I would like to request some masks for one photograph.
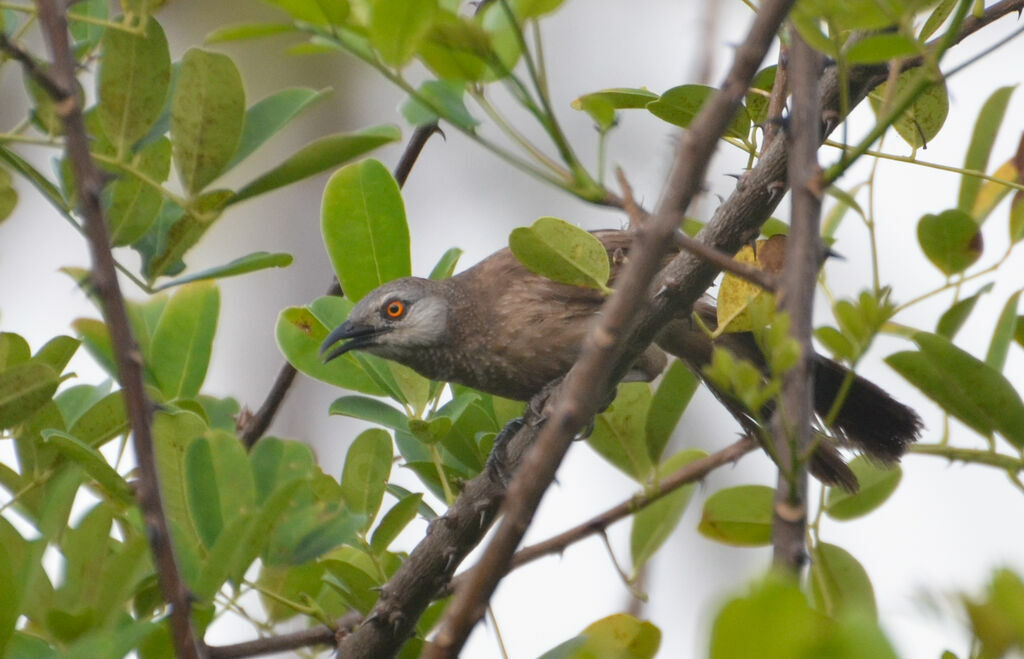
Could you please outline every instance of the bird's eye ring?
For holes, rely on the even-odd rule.
[[[385,305],[384,312],[389,318],[396,319],[401,317],[404,315],[406,308],[404,303],[399,300],[392,300]]]

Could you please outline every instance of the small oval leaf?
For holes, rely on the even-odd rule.
[[[769,487],[760,485],[745,485],[720,490],[709,497],[705,502],[702,517],[697,530],[704,536],[722,543],[741,546],[758,546],[770,544],[771,538],[773,490]]]
[[[834,519],[847,520],[865,515],[877,508],[895,491],[902,477],[902,472],[900,466],[884,467],[872,462],[863,456],[857,456],[848,465],[855,475],[860,486],[857,492],[851,493],[841,488],[829,487],[825,507],[826,513]]]
[[[610,274],[610,266],[607,251],[600,241],[593,235],[560,219],[552,217],[541,217],[530,228],[518,227],[509,235],[509,247],[518,260],[530,271],[561,283],[598,289],[605,293],[610,292],[607,285]]]

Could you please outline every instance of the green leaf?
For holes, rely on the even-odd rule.
[[[321,501],[315,504],[289,510],[275,529],[275,538],[264,554],[264,561],[269,565],[297,565],[311,561],[342,544],[354,541],[359,530],[364,528],[364,516],[353,514],[338,503]]]
[[[349,15],[349,3],[345,0],[263,0],[268,3],[279,7],[287,12],[296,20],[321,25],[341,25]]]
[[[207,428],[202,419],[193,412],[161,410],[154,414],[152,428],[156,463],[165,510],[168,520],[179,531],[174,536],[176,555],[183,550],[197,555],[200,542],[199,535],[189,510],[187,495],[188,487],[185,476],[185,464],[190,445],[205,434]]]
[[[49,365],[38,362],[30,361],[9,368],[0,373],[0,428],[10,428],[26,419],[50,400],[53,396],[60,381],[57,372]]]
[[[814,654],[811,650],[825,631],[825,619],[810,608],[805,597],[793,580],[774,574],[751,586],[749,594],[731,600],[724,605],[716,617],[712,629],[709,655],[711,659],[734,659],[742,657],[757,657],[761,659],[790,659],[794,657],[835,656]]]
[[[1020,603],[1024,600],[1024,584],[1019,575],[1006,568],[1001,568],[994,571],[991,581],[988,586],[985,600],[963,597],[966,611],[970,620],[971,628],[980,644],[978,656],[985,657],[1011,656],[1024,642],[1024,612]]]
[[[529,228],[521,227],[513,230],[509,237],[509,247],[518,260],[530,271],[561,283],[598,289],[604,293],[611,292],[607,285],[610,274],[610,266],[607,252],[602,243],[592,234],[555,217],[541,217]]]
[[[127,245],[136,242],[154,225],[163,203],[163,192],[152,185],[152,181],[164,181],[168,178],[171,160],[171,143],[166,137],[161,137],[147,145],[130,160],[135,170],[149,177],[149,182],[127,173],[110,183],[104,191],[104,198],[106,202],[106,217],[109,227],[111,244],[117,246]]]
[[[1002,371],[1006,360],[1010,344],[1013,339],[1017,324],[1017,307],[1022,291],[1018,291],[1009,297],[998,319],[986,357],[985,361],[989,366],[998,371]]]
[[[885,467],[872,462],[864,456],[857,456],[848,465],[855,475],[860,486],[857,492],[851,493],[838,487],[829,487],[824,511],[833,519],[842,520],[853,519],[867,514],[882,505],[896,489],[902,477],[902,471],[899,465]]]
[[[304,147],[275,167],[261,175],[238,190],[227,204],[233,204],[317,174],[355,159],[383,145],[399,140],[401,136],[399,129],[393,126],[384,125],[369,128],[356,132],[331,135],[317,139]]]
[[[595,419],[593,431],[587,440],[591,447],[612,464],[638,482],[645,482],[652,474],[653,466],[646,442],[645,424],[652,397],[648,383],[628,383],[620,386],[618,395],[610,406]]]
[[[441,11],[435,16],[433,25],[420,45],[418,54],[426,66],[441,79],[477,81],[489,78],[501,77],[505,72],[505,65],[492,50],[490,36],[481,25],[469,19],[447,11]],[[491,67],[495,64],[500,65],[497,72]]]
[[[118,366],[114,358],[114,350],[111,344],[111,336],[102,320],[97,320],[93,318],[78,318],[71,323],[86,349],[99,366],[113,378],[118,379]]]
[[[263,505],[273,492],[289,482],[310,478],[315,470],[315,459],[310,448],[304,444],[293,440],[284,440],[271,436],[265,436],[258,441],[251,451],[249,456],[257,497],[257,503]]]
[[[974,295],[958,301],[942,314],[936,326],[936,333],[951,341],[958,332],[974,308],[981,295],[990,291],[995,284],[991,282],[980,288]]]
[[[638,574],[642,567],[669,537],[678,524],[689,502],[696,487],[696,483],[690,483],[679,488],[650,505],[636,512],[632,524],[630,538],[630,546],[634,574]],[[657,467],[657,474],[660,482],[693,461],[707,456],[707,452],[697,449],[687,449],[670,457]]]
[[[31,357],[31,350],[29,344],[24,338],[17,334],[9,332],[2,332],[0,335],[0,371],[28,361]],[[52,364],[55,370],[63,370],[63,366],[58,367]]]
[[[430,273],[429,278],[433,280],[439,280],[451,277],[457,264],[459,259],[463,253],[463,250],[456,248],[450,248],[441,257]]]
[[[150,366],[158,386],[169,398],[192,398],[198,395],[207,371],[219,313],[220,297],[218,288],[210,282],[196,282],[181,287],[167,303],[153,337]]]
[[[679,361],[674,361],[665,371],[652,399],[645,423],[645,433],[648,453],[653,463],[660,461],[666,445],[700,382],[696,376],[686,365]]]
[[[941,0],[925,22],[917,38],[922,42],[928,39],[947,19],[956,5],[958,4],[958,0]]]
[[[337,399],[330,405],[329,413],[346,416],[375,423],[382,426],[396,430],[409,431],[409,421],[403,413],[395,408],[381,401],[363,396],[344,396]]]
[[[769,104],[769,96],[774,86],[778,66],[773,65],[759,71],[752,80],[750,86],[751,91],[746,94],[745,102],[752,124],[759,125],[768,120]]]
[[[998,371],[955,346],[947,340],[937,335],[919,332],[912,336],[921,349],[917,352],[907,351],[896,353],[886,358],[886,362],[905,378],[948,412],[984,436],[991,437],[993,432],[998,432],[1017,447],[1024,447],[1024,403],[1010,382]]]
[[[585,112],[592,117],[601,131],[606,131],[615,125],[615,109],[639,109],[646,108],[647,104],[658,99],[658,95],[643,88],[612,88],[582,95],[571,102],[571,107],[576,110]]]
[[[438,11],[438,0],[377,0],[372,4],[369,28],[370,40],[384,62],[393,67],[402,67],[409,61],[432,26],[434,18]]]
[[[17,154],[11,151],[0,143],[0,160],[6,163],[15,171],[23,176],[57,209],[65,216],[70,217],[71,206],[58,189],[51,181]]]
[[[532,18],[536,18],[552,12],[560,7],[564,0],[511,0],[510,4],[514,14],[519,21],[522,22]]]
[[[642,621],[628,614],[621,613],[606,617],[592,623],[578,636],[565,642],[543,654],[539,659],[652,659],[657,655],[661,639],[661,633],[658,627],[647,621]]]
[[[10,217],[17,205],[19,196],[17,191],[12,185],[11,175],[6,169],[0,168],[0,223]]]
[[[927,258],[947,276],[962,272],[980,258],[983,244],[980,228],[966,212],[956,209],[949,209],[937,215],[927,214],[922,217],[917,226],[918,240]]]
[[[78,465],[91,477],[113,498],[126,507],[134,504],[134,498],[131,488],[121,475],[110,466],[102,455],[94,448],[73,435],[55,430],[46,430],[42,432],[46,441],[55,447],[66,457]]]
[[[171,80],[171,63],[167,39],[162,28],[154,18],[143,23],[144,33],[140,35],[126,30],[105,29],[102,42],[103,54],[97,80],[99,98],[98,115],[105,135],[117,148],[119,154],[125,154],[132,145],[145,135],[156,122],[165,104]]]
[[[1024,240],[1024,197],[1019,190],[1014,196],[1011,202],[1009,224],[1009,236],[1011,244],[1015,245]]]
[[[261,566],[257,583],[259,587],[260,601],[272,622],[280,622],[290,619],[300,613],[283,602],[279,598],[291,601],[302,601],[303,596],[314,597],[321,589],[324,579],[325,566],[321,563],[309,563],[311,564],[280,567]],[[267,592],[276,594],[278,598],[267,595]]]
[[[472,132],[481,122],[473,117],[465,105],[464,99],[466,83],[460,80],[431,80],[421,84],[415,97],[411,96],[403,103],[400,109],[403,116],[410,124],[418,126],[428,124],[443,119],[463,130]]]
[[[867,615],[871,620],[877,620],[877,610],[872,583],[863,566],[847,551],[835,545],[819,542],[811,547],[810,588],[815,606],[818,610],[832,618],[842,615],[857,614]]]
[[[689,127],[701,108],[716,91],[714,88],[702,85],[682,85],[670,89],[662,94],[658,99],[647,104],[648,111],[668,123],[685,128]],[[740,139],[746,139],[751,127],[751,121],[745,108],[741,106],[725,131],[724,136]]]
[[[252,511],[256,498],[255,484],[244,447],[230,432],[213,431],[189,444],[185,459],[184,468],[185,489],[189,512],[203,545],[208,549],[213,548],[221,531],[229,526],[237,516],[246,515]]]
[[[851,45],[846,54],[847,61],[852,64],[867,64],[884,62],[894,59],[916,55],[923,47],[918,42],[903,35],[893,32],[869,35]]]
[[[212,279],[221,279],[270,268],[282,268],[291,265],[293,259],[292,255],[285,253],[256,252],[237,258],[226,264],[203,270],[190,275],[167,282],[154,288],[155,291],[161,291],[191,282]]]
[[[62,372],[82,342],[70,336],[59,335],[50,340],[39,349],[32,358],[35,361],[49,365],[58,373]],[[0,338],[0,346],[3,344],[4,333]],[[3,353],[4,348],[0,347],[0,354]],[[0,363],[4,362],[0,356]]]
[[[71,33],[75,41],[75,53],[92,50],[106,31],[104,27],[93,22],[86,22],[78,18],[89,18],[101,21],[108,19],[109,15],[109,3],[105,0],[87,0],[82,2],[78,2],[68,7],[68,20]]]
[[[411,521],[415,519],[423,497],[423,493],[413,493],[401,498],[383,517],[371,537],[370,545],[373,552],[378,555],[383,553]]]
[[[238,147],[244,123],[245,101],[241,78],[232,60],[225,55],[191,48],[183,56],[173,96],[171,119],[171,135],[175,165],[183,184],[190,195],[195,195],[220,175],[233,157]]]
[[[292,365],[305,374],[333,385],[377,396],[385,395],[386,390],[363,368],[364,361],[351,352],[328,362],[324,363],[319,350],[329,331],[343,322],[353,305],[349,300],[328,295],[315,301],[311,307],[293,307],[283,310],[279,316],[276,328],[276,339],[281,352]],[[364,363],[371,364],[377,359],[367,355]]]
[[[125,433],[130,429],[122,391],[115,391],[104,396],[74,418],[68,417],[67,422],[70,426],[69,432],[76,437],[91,447],[98,448],[111,439]]]
[[[1006,109],[1015,86],[1005,86],[994,91],[983,104],[975,124],[970,144],[965,157],[964,169],[985,172],[987,168],[989,158],[995,139],[1004,117]],[[961,182],[957,207],[966,213],[970,212],[974,205],[983,183],[982,179],[972,176],[963,176]]]
[[[384,283],[410,274],[409,233],[403,202],[398,184],[380,161],[370,159],[343,167],[332,175],[325,188],[321,211],[321,227],[325,245],[340,284],[348,299],[356,302],[371,290]]]
[[[227,169],[232,168],[247,157],[289,123],[308,109],[331,94],[331,88],[318,91],[308,88],[289,88],[277,92],[259,101],[246,111],[244,125],[238,147]]]
[[[705,502],[698,530],[704,536],[722,543],[741,546],[757,546],[770,544],[771,538],[773,489],[766,486],[756,485],[746,485],[722,489],[710,496]]]
[[[295,32],[297,28],[293,25],[282,23],[242,23],[218,28],[207,34],[204,43],[209,44],[222,43],[236,41],[262,38],[279,34]]]
[[[893,128],[911,147],[916,149],[925,146],[936,136],[943,125],[948,114],[949,104],[948,93],[944,82],[932,84],[916,97],[910,106],[893,124]],[[921,76],[926,75],[922,70],[914,68],[904,72],[897,79],[896,86],[892,94],[893,99],[899,98],[905,91],[917,85]],[[876,115],[881,118],[882,106],[889,93],[887,84],[883,83],[874,89],[869,95],[869,102]]]
[[[392,442],[388,433],[380,429],[369,429],[360,434],[353,442],[347,453],[342,475],[341,484],[343,497],[350,510],[366,517],[364,531],[368,529],[379,510],[392,464]]]

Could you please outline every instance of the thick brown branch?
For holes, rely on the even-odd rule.
[[[266,398],[257,411],[245,421],[240,433],[241,439],[246,448],[251,448],[266,432],[281,406],[297,375],[297,370],[287,361],[280,369]],[[430,137],[436,132],[440,132],[437,122],[416,127],[394,171],[393,175],[400,187],[403,187],[415,163]],[[327,295],[341,295],[341,290],[335,278],[328,289]]]
[[[679,217],[700,192],[708,162],[791,5],[792,0],[776,0],[763,2],[747,38],[737,50],[734,63],[721,90],[704,106],[681,142],[655,216],[638,228],[630,259],[618,281],[616,291],[603,306],[600,324],[587,336],[579,358],[551,400],[549,416],[540,431],[538,438],[510,485],[503,509],[503,520],[464,588],[456,592],[432,644],[426,653],[428,657],[452,657],[457,655],[501,578],[508,570],[512,557],[573,437],[608,399],[614,386],[646,343],[631,341],[632,319],[642,312],[646,292],[679,224]]]
[[[804,543],[807,517],[807,469],[802,460],[811,442],[813,409],[813,372],[810,361],[814,353],[811,342],[813,301],[822,248],[820,236],[821,188],[821,171],[818,165],[817,152],[822,140],[822,119],[818,81],[822,68],[822,58],[792,28],[791,33],[789,82],[793,99],[787,134],[789,146],[788,175],[792,196],[791,226],[786,248],[779,308],[790,317],[789,337],[798,342],[800,355],[796,365],[784,374],[780,406],[771,423],[775,455],[778,460],[779,476],[775,495],[772,534],[775,563],[797,574],[804,562],[806,554]]]
[[[76,96],[75,61],[70,48],[66,16],[55,0],[37,0],[38,15],[52,57],[51,86],[43,85],[52,94],[65,131],[65,148],[72,168],[81,213],[93,260],[91,281],[102,302],[104,316],[109,330],[133,437],[133,445],[140,474],[137,484],[136,493],[163,596],[170,606],[170,625],[177,656],[189,659],[201,656],[203,644],[193,633],[190,614],[190,594],[181,577],[174,555],[161,497],[151,434],[152,404],[145,393],[141,355],[131,331],[117,277],[101,201],[104,179],[92,159],[80,99]]]

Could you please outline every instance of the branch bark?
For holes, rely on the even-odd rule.
[[[92,256],[91,282],[102,303],[104,318],[108,326],[133,437],[133,445],[140,474],[137,484],[136,493],[163,596],[170,606],[169,621],[177,656],[189,659],[204,655],[204,644],[195,635],[191,625],[190,606],[191,594],[183,581],[176,562],[161,498],[151,432],[153,408],[144,388],[141,353],[131,331],[117,277],[101,200],[104,179],[91,157],[81,103],[76,93],[76,62],[70,49],[65,9],[54,0],[37,0],[38,15],[52,60],[49,77],[53,85],[43,86],[54,98],[56,110],[65,128],[65,149],[72,168],[85,230]]]
[[[806,555],[804,542],[807,519],[807,455],[812,436],[813,402],[813,373],[810,360],[814,353],[811,342],[813,303],[817,275],[823,251],[820,234],[822,183],[816,154],[822,140],[822,119],[818,82],[822,69],[822,57],[802,39],[795,29],[791,29],[789,82],[793,99],[788,129],[789,155],[788,178],[791,194],[792,213],[778,308],[790,318],[789,336],[799,344],[799,357],[795,366],[784,374],[779,411],[773,417],[771,426],[779,472],[774,501],[772,532],[774,563],[796,574],[803,567]]]

